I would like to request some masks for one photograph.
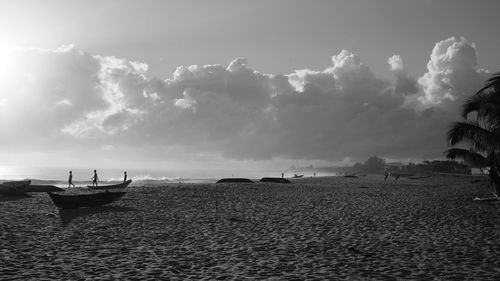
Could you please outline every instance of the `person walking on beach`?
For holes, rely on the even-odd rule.
[[[127,178],[127,173],[125,170],[124,175],[124,180],[122,181],[126,182]]]
[[[97,172],[98,171],[94,170],[94,176],[91,178],[93,182],[92,182],[94,187],[95,184],[95,186],[99,186],[98,185],[99,178],[98,177]]]
[[[71,186],[75,187],[75,186],[72,181],[73,178],[72,171],[69,171],[69,175],[68,182],[69,183],[68,187],[72,187]]]

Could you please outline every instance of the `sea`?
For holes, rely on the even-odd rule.
[[[214,183],[221,178],[234,177],[248,178],[257,180],[263,177],[281,177],[282,171],[258,170],[239,170],[235,171],[215,170],[175,171],[156,169],[152,170],[140,169],[130,169],[96,168],[100,180],[100,184],[111,184],[123,181],[124,172],[127,171],[127,179],[133,179],[131,186],[150,185],[148,186],[162,185],[172,183]],[[7,181],[29,179],[35,184],[48,184],[60,187],[68,187],[69,169],[60,168],[5,166],[0,166],[0,183]],[[93,169],[77,168],[72,170],[73,176],[73,183],[77,186],[86,186],[92,183]],[[285,176],[293,177],[293,174],[285,172]]]

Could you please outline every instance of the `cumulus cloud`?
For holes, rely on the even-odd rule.
[[[397,81],[396,79],[395,90],[394,88],[395,93],[405,95],[410,95],[418,93],[419,89],[417,80],[409,75],[405,70],[403,65],[403,61],[399,55],[394,55],[388,59],[388,63],[390,66],[390,70],[395,74]]]
[[[0,121],[0,131],[25,136],[43,136],[53,144],[65,138],[69,147],[71,142],[90,143],[100,146],[145,145],[154,150],[159,147],[176,147],[195,153],[210,153],[228,158],[257,160],[278,157],[297,159],[316,159],[339,160],[347,158],[360,159],[375,154],[393,158],[410,158],[439,157],[445,146],[444,135],[449,122],[457,118],[461,100],[475,90],[487,76],[487,72],[478,68],[475,47],[464,39],[449,38],[436,44],[431,55],[427,71],[419,80],[406,73],[401,56],[391,56],[387,61],[396,79],[394,83],[376,76],[357,54],[344,50],[331,58],[331,66],[323,70],[301,69],[288,74],[270,75],[254,70],[245,58],[236,58],[227,65],[181,66],[167,79],[149,78],[147,65],[121,58],[92,55],[70,46],[52,50],[27,49],[18,51],[14,59],[21,67],[4,69],[0,72],[15,78],[0,82],[0,115],[10,117],[9,122]]]
[[[470,95],[488,76],[488,72],[477,67],[477,55],[474,44],[469,43],[464,37],[458,38],[451,37],[445,40],[438,42],[433,49],[427,67],[427,72],[419,79],[419,83],[423,88],[423,94],[418,100],[423,104],[429,106],[454,107],[456,102],[461,102],[466,97]]]

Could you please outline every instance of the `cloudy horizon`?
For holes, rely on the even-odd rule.
[[[200,17],[185,25],[201,27],[199,31],[188,31],[205,45],[204,55],[214,54],[214,59],[203,58],[188,50],[182,56],[176,48],[172,61],[187,60],[170,71],[158,67],[159,62],[169,59],[167,51],[154,53],[149,45],[150,31],[136,31],[143,36],[136,38],[145,48],[127,52],[117,48],[93,48],[87,34],[79,40],[71,36],[62,44],[58,44],[62,35],[52,42],[30,42],[11,29],[0,43],[0,147],[1,165],[40,165],[60,167],[76,166],[137,167],[144,169],[161,166],[165,169],[250,169],[283,166],[299,163],[349,164],[376,155],[394,161],[416,161],[428,159],[442,159],[446,147],[445,135],[450,123],[460,118],[459,111],[464,100],[475,92],[490,75],[499,70],[492,67],[498,60],[490,50],[494,42],[467,31],[457,35],[449,20],[445,20],[425,37],[425,29],[420,29],[425,43],[412,46],[416,51],[408,55],[409,49],[390,47],[391,53],[374,46],[374,52],[363,53],[364,48],[352,47],[352,41],[367,47],[371,37],[362,42],[362,37],[339,37],[329,55],[310,64],[297,65],[318,49],[313,40],[322,38],[322,31],[336,32],[334,27],[307,26],[308,34],[275,33],[291,46],[294,40],[308,40],[307,48],[285,64],[280,54],[276,56],[274,72],[268,71],[273,62],[265,51],[259,51],[267,60],[266,65],[259,60],[254,64],[255,53],[237,44],[251,44],[246,41],[233,43],[229,35],[225,46],[220,44],[220,39],[202,28],[205,21]],[[95,33],[101,45],[115,43],[112,35],[116,33],[118,38],[128,28],[114,26],[112,15],[104,19],[120,31],[111,31],[107,40],[103,33]],[[249,31],[250,19],[244,15],[233,29],[225,27],[225,32],[241,30],[251,39],[255,36]],[[326,4],[318,0],[318,4],[355,11],[368,2],[357,1],[351,6],[344,1]],[[269,44],[270,55],[289,52],[281,44],[259,41],[258,46]],[[92,25],[90,18],[69,21],[76,30]],[[431,1],[419,4],[405,4],[442,9],[444,4]],[[225,49],[239,52],[225,61],[220,61]],[[277,8],[273,4],[263,15],[262,23],[268,21],[267,14]],[[425,64],[425,69],[416,73],[415,60]],[[252,5],[239,3],[248,8],[263,8],[262,1]],[[214,7],[228,4],[232,12],[238,7],[221,0]],[[463,13],[467,4],[457,2],[457,8]],[[229,22],[214,20],[215,28]],[[285,30],[278,26],[267,26],[277,32]],[[385,1],[375,1],[381,6],[390,9]],[[410,32],[411,22],[400,26]],[[176,33],[164,37],[170,43]],[[295,14],[297,9],[287,7],[286,11]],[[183,6],[178,2],[166,2],[178,7]],[[140,20],[148,20],[139,10]],[[284,16],[285,23],[294,23]],[[177,38],[187,38],[185,32]],[[394,21],[405,21],[398,16]],[[298,1],[302,9],[305,2]]]

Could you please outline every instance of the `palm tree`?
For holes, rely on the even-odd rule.
[[[465,121],[453,123],[447,134],[447,138],[449,146],[455,146],[461,143],[465,143],[469,145],[469,149],[453,147],[445,151],[446,157],[450,159],[460,158],[472,165],[477,167],[489,169],[490,182],[495,189],[497,195],[500,195],[500,91],[500,71],[485,82],[482,88],[476,92],[473,96],[466,100],[462,109],[462,116]],[[468,120],[469,115],[473,116],[473,121]]]

